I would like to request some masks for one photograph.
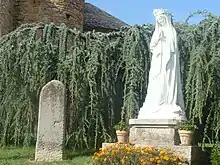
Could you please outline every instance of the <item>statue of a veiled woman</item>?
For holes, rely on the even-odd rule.
[[[186,119],[185,115],[183,94],[182,93],[180,74],[179,53],[178,48],[176,31],[172,24],[172,19],[170,14],[166,10],[162,9],[155,9],[154,14],[156,18],[156,25],[155,30],[152,37],[150,45],[150,49],[152,53],[151,66],[149,74],[149,80],[146,98],[142,108],[140,110],[138,118],[141,119],[169,119],[184,120]]]

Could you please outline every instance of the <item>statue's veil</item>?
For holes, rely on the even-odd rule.
[[[171,52],[175,52],[175,50],[173,49],[177,48],[177,44],[176,31],[174,27],[173,27],[171,15],[170,13],[167,13],[167,11],[163,9],[155,9],[154,12],[153,12],[156,18],[156,21],[155,30],[152,37],[150,46],[152,50],[152,46],[159,38],[159,34],[160,36],[161,31],[163,31],[163,33],[167,40],[166,42],[169,43]],[[165,25],[161,26],[158,22],[157,20],[158,16],[163,16],[165,20]],[[168,36],[170,37],[167,37]]]

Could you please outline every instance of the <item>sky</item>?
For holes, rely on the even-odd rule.
[[[126,23],[130,25],[139,24],[154,23],[155,19],[152,13],[154,8],[162,8],[166,9],[173,14],[174,18],[174,21],[183,22],[184,22],[186,18],[190,15],[190,13],[194,12],[198,10],[205,10],[214,14],[220,16],[220,0],[86,0],[86,2],[88,2],[98,7],[112,15],[120,19]],[[202,19],[204,17],[200,16],[195,16],[194,18],[190,20],[190,23],[196,23]]]

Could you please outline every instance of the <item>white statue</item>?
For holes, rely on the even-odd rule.
[[[180,72],[179,55],[176,31],[172,24],[172,20],[171,15],[166,10],[162,9],[155,9],[154,14],[156,18],[156,25],[154,33],[151,40],[150,47],[152,53],[151,66],[149,74],[149,81],[146,98],[142,108],[140,110],[138,118],[141,119],[167,119],[186,120],[184,105],[184,101],[181,86]]]

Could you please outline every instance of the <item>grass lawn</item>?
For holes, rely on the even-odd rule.
[[[92,156],[91,152],[83,152],[69,151],[71,150],[65,151],[64,158],[66,160],[59,162],[54,162],[50,163],[42,162],[35,162],[34,159],[35,149],[33,148],[1,148],[0,151],[0,165],[90,165]]]

